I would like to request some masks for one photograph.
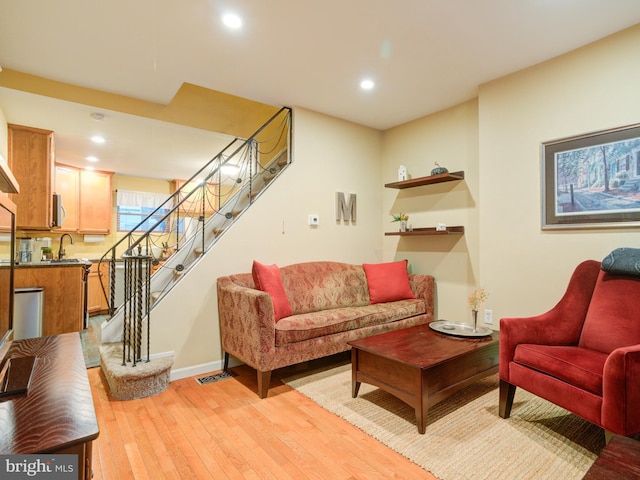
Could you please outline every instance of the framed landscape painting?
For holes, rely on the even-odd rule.
[[[544,143],[541,148],[542,172],[542,229],[592,228],[640,226],[640,124],[627,126]]]

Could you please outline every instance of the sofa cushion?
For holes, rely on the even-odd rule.
[[[413,299],[381,304],[333,309],[290,316],[279,321],[276,325],[276,346],[281,346],[315,338],[352,330],[364,327],[387,323],[413,316],[422,314],[427,311],[423,300]]]
[[[315,261],[285,266],[280,269],[285,290],[289,299],[294,314],[298,314],[345,307],[367,305],[369,301],[366,278],[362,266],[328,261]]]
[[[254,260],[252,270],[254,282],[257,288],[269,294],[273,303],[275,320],[277,321],[292,314],[292,310],[283,285],[280,270],[277,265],[264,265]]]
[[[637,301],[640,297],[640,278],[613,274],[600,271],[587,312],[579,342],[579,346],[605,353],[609,353],[620,347],[640,344],[640,309]]]
[[[602,382],[604,365],[608,355],[604,353],[575,346],[557,346],[530,344],[521,344],[516,347],[513,361],[517,363],[536,370],[559,379],[572,385],[598,395],[602,396]]]
[[[362,264],[366,275],[370,299],[370,304],[382,303],[416,298],[411,289],[409,282],[407,267],[408,260],[401,261],[375,264]]]

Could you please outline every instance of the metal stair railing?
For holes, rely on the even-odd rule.
[[[291,161],[291,108],[283,107],[246,140],[235,139],[185,182],[178,189],[127,233],[100,258],[98,268],[103,263],[109,264],[108,286],[100,276],[102,293],[106,297],[110,319],[117,314],[124,315],[123,343],[132,344],[134,364],[141,359],[143,343],[149,344],[149,319],[152,308],[217,241],[222,235],[258,197],[271,182]],[[125,263],[124,288],[116,282],[122,281],[116,274],[116,267],[119,262]],[[116,298],[123,289],[125,294],[121,302]],[[146,327],[146,340],[142,332]]]

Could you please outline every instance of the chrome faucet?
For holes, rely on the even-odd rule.
[[[66,254],[66,253],[63,246],[63,240],[65,236],[68,236],[71,244],[75,244],[72,236],[68,233],[64,233],[60,238],[60,242],[58,254],[58,259],[63,259]]]

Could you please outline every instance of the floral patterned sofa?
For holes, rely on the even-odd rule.
[[[217,278],[218,306],[225,371],[231,355],[257,370],[258,392],[261,399],[267,396],[272,370],[348,350],[348,341],[366,336],[431,322],[434,311],[434,279],[431,275],[407,274],[407,261],[376,264],[354,265],[336,262],[318,261],[291,265],[279,268],[275,265],[267,266],[254,262],[252,273],[243,273]]]

